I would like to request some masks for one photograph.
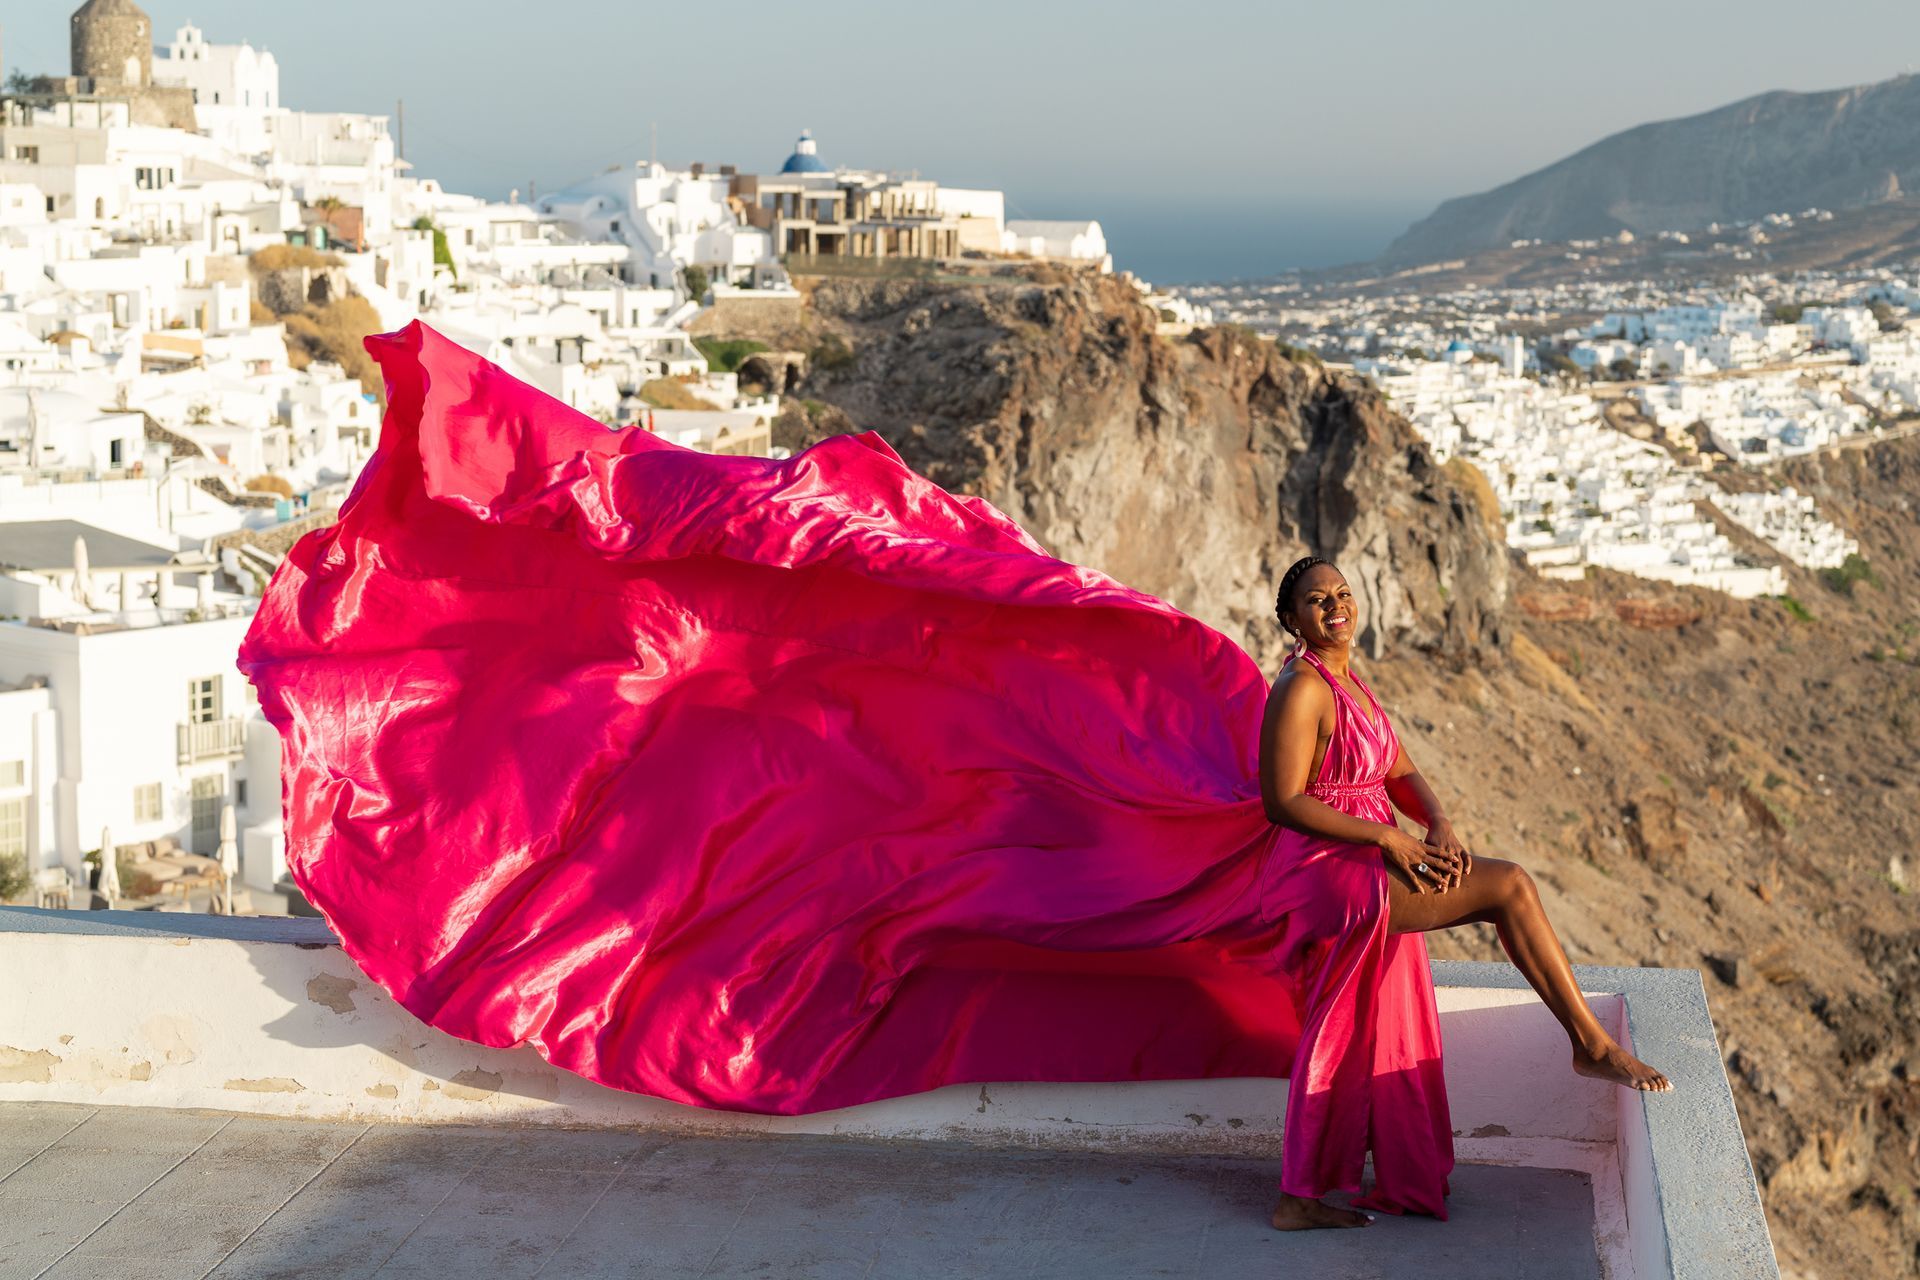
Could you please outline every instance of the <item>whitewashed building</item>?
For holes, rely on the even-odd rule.
[[[0,525],[0,642],[0,683],[15,692],[0,695],[0,846],[8,845],[16,813],[25,808],[25,830],[11,838],[30,855],[30,871],[64,866],[74,883],[84,883],[83,854],[97,847],[102,828],[111,829],[117,844],[171,836],[198,853],[215,851],[221,806],[232,802],[243,824],[265,814],[278,821],[278,787],[246,764],[249,735],[274,735],[233,660],[253,613],[249,601],[212,590],[208,561],[66,521]],[[85,576],[75,574],[68,545],[77,526],[94,549]],[[30,599],[39,609],[23,616],[18,607]],[[16,775],[26,780],[9,793],[5,784]]]

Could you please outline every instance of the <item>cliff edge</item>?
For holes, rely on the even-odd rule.
[[[911,280],[824,280],[810,289],[808,365],[775,428],[775,441],[797,449],[836,432],[874,428],[914,467],[950,489],[983,496],[1017,520],[1056,556],[1089,565],[1162,598],[1227,633],[1271,670],[1287,643],[1273,619],[1274,589],[1289,563],[1310,550],[1338,562],[1364,599],[1362,644],[1370,655],[1408,646],[1460,664],[1499,650],[1509,568],[1490,489],[1471,468],[1442,468],[1370,384],[1285,355],[1245,330],[1218,327],[1171,339],[1156,333],[1157,317],[1124,281],[1085,272],[1039,273],[954,285]]]

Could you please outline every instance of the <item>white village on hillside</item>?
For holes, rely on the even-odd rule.
[[[44,905],[130,904],[270,913],[303,907],[286,876],[280,819],[279,743],[233,660],[265,583],[298,535],[330,520],[377,443],[380,384],[358,338],[419,319],[613,430],[646,430],[695,450],[777,456],[769,434],[784,385],[712,366],[689,327],[704,310],[736,300],[795,296],[784,264],[794,260],[1036,256],[1112,270],[1099,223],[1006,220],[1003,194],[827,164],[809,133],[771,170],[621,164],[564,190],[498,202],[448,191],[411,170],[390,117],[289,109],[271,51],[214,42],[190,24],[161,39],[132,0],[89,0],[72,15],[70,74],[14,78],[0,97],[0,866],[26,875],[0,894]],[[1186,304],[1134,282],[1155,306],[1181,312]]]
[[[1021,256],[1113,269],[1098,221],[1009,221],[1003,193],[829,164],[808,132],[764,173],[731,165],[618,164],[561,190],[492,201],[448,191],[405,161],[397,118],[287,108],[273,54],[181,26],[162,42],[132,0],[90,0],[73,14],[70,74],[15,78],[0,98],[0,863],[26,869],[0,896],[88,906],[100,848],[120,851],[100,872],[107,900],[265,912],[304,908],[286,875],[279,812],[279,744],[232,659],[266,581],[299,535],[330,520],[378,441],[380,385],[358,338],[420,319],[612,430],[641,430],[704,451],[778,456],[770,431],[803,354],[703,350],[702,316],[797,295],[788,269]],[[1782,566],[1738,549],[1723,521],[1744,528],[1793,564],[1845,566],[1858,547],[1799,493],[1725,491],[1713,471],[1882,435],[1920,405],[1920,339],[1908,322],[1920,289],[1883,271],[1784,280],[1754,273],[1734,288],[1582,281],[1520,289],[1322,298],[1290,282],[1163,292],[1133,281],[1169,333],[1220,317],[1251,322],[1374,378],[1441,457],[1471,460],[1491,482],[1513,545],[1546,576],[1577,576],[1595,566],[1752,597],[1785,591]]]
[[[1370,375],[1442,459],[1461,457],[1481,468],[1494,488],[1510,543],[1545,577],[1580,577],[1591,566],[1748,597],[1785,593],[1782,563],[1741,553],[1714,513],[1761,539],[1783,560],[1821,571],[1857,564],[1858,544],[1789,487],[1767,493],[1716,483],[1715,475],[1912,431],[1920,406],[1920,285],[1882,268],[1845,273],[1749,274],[1727,287],[1645,281],[1572,281],[1537,287],[1321,297],[1292,282],[1190,289],[1227,320],[1248,323],[1335,363]],[[1781,226],[1781,214],[1755,225]]]

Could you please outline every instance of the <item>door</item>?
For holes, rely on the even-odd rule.
[[[217,854],[218,850],[221,809],[226,797],[226,778],[224,774],[194,776],[191,786],[191,806],[192,818],[191,847],[193,852],[211,856]]]

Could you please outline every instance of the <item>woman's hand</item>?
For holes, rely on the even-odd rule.
[[[1471,855],[1456,835],[1448,819],[1442,816],[1435,819],[1428,827],[1425,838],[1428,845],[1436,847],[1455,858],[1457,864],[1449,886],[1457,885],[1471,869]]]
[[[1457,880],[1459,859],[1436,844],[1422,840],[1388,825],[1376,841],[1386,863],[1401,870],[1411,884],[1415,893],[1425,893],[1430,884],[1436,892],[1443,892]],[[1427,867],[1425,873],[1415,869],[1423,864]]]

